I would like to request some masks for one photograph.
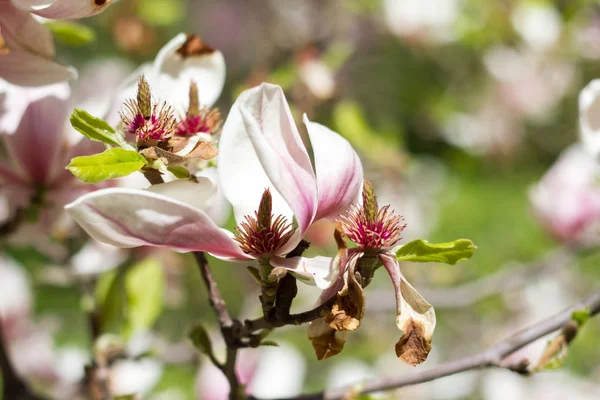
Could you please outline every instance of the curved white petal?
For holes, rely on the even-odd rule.
[[[401,272],[399,264],[393,252],[388,252],[379,254],[379,258],[389,274],[393,284],[396,297],[397,309],[396,325],[403,334],[396,348],[397,355],[404,361],[412,365],[418,364],[424,361],[429,351],[431,340],[436,323],[436,316],[433,308],[404,277]],[[408,341],[401,351],[398,347],[405,338]],[[413,339],[408,339],[409,335]]]
[[[81,197],[65,207],[71,216],[96,240],[119,247],[134,247],[144,245],[167,248],[180,251],[204,251],[222,258],[238,260],[251,259],[242,252],[230,233],[216,226],[206,213],[189,205],[162,195],[148,191],[119,188],[112,188],[97,191]]]
[[[14,105],[14,109],[10,110],[4,115],[0,116],[0,133],[9,133],[4,138],[6,146],[10,155],[33,182],[45,183],[57,173],[57,161],[60,154],[64,131],[64,126],[69,113],[70,87],[65,83],[34,88],[23,88],[11,85],[7,87],[5,94],[8,102]]]
[[[161,49],[155,60],[153,68],[158,81],[155,96],[170,103],[179,113],[185,113],[189,105],[189,94],[190,84],[193,80],[197,85],[201,106],[210,107],[214,104],[221,94],[225,81],[226,70],[224,57],[221,52],[204,45],[198,37],[181,33],[174,38]]]
[[[210,207],[217,192],[217,186],[209,179],[201,176],[197,183],[186,180],[177,180],[165,183],[150,186],[147,190],[156,193],[163,195],[182,202],[201,210],[206,211]]]
[[[15,5],[21,9],[32,12],[45,18],[54,19],[75,19],[89,17],[97,14],[103,11],[113,0],[11,0]]]
[[[348,141],[335,132],[320,124],[311,122],[305,114],[303,119],[307,129],[314,153],[318,192],[318,208],[315,219],[328,218],[335,218],[354,202],[360,194],[363,181],[363,171],[360,159]]]
[[[600,156],[600,78],[590,82],[581,92],[579,96],[579,118],[581,139],[588,151],[596,157]]]
[[[301,282],[315,285],[320,289],[324,290],[330,287],[337,278],[339,271],[333,264],[334,259],[328,257],[318,256],[313,258],[303,257],[295,257],[289,258],[273,257],[269,263],[274,267],[281,267],[293,273]]]
[[[296,127],[282,90],[279,86],[264,83],[259,86],[242,93],[232,108],[222,132],[218,164],[219,176],[225,195],[232,204],[238,221],[242,215],[252,214],[257,208],[265,188],[272,189],[274,213],[284,215],[289,218],[291,210],[298,224],[296,240],[290,240],[281,253],[293,249],[312,221],[315,213],[317,204],[316,181],[309,157]]]
[[[223,226],[228,220],[231,210],[230,205],[224,195],[221,186],[219,185],[217,169],[213,167],[205,168],[196,174],[197,179],[209,179],[216,188],[216,193],[209,207],[205,211],[218,226]]]

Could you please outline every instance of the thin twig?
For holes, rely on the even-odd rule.
[[[230,316],[227,309],[226,304],[219,291],[216,283],[205,255],[201,252],[194,252],[194,256],[199,267],[202,278],[206,286],[208,293],[209,301],[219,321],[222,335],[227,347],[227,355],[225,365],[220,364],[217,360],[211,357],[211,361],[220,369],[225,373],[230,385],[230,389],[229,400],[238,400],[240,393],[240,384],[235,371],[235,367],[237,356],[239,335],[235,332],[239,331],[239,321],[234,321]]]
[[[559,329],[571,321],[573,311],[589,308],[590,317],[600,313],[600,289],[573,306],[547,319],[518,332],[501,342],[487,349],[473,355],[445,363],[431,369],[397,377],[382,378],[359,386],[348,386],[338,389],[330,390],[315,394],[301,396],[293,399],[316,400],[328,400],[344,398],[348,393],[365,394],[399,388],[426,382],[466,371],[494,367],[515,370],[514,365],[503,365],[502,360],[509,355],[540,338]]]

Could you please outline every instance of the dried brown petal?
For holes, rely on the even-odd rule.
[[[184,58],[200,55],[214,53],[215,49],[209,46],[202,41],[198,36],[194,35],[188,34],[185,42],[177,51],[178,54]]]
[[[351,331],[357,329],[360,325],[360,320],[364,317],[365,303],[365,298],[363,290],[361,286],[357,281],[352,268],[347,271],[345,286],[338,294],[336,301],[331,310],[330,314],[325,318],[330,327],[338,331]]]
[[[403,361],[412,366],[415,366],[425,361],[431,349],[431,341],[425,335],[426,330],[423,324],[412,319],[408,319],[402,329],[403,334],[402,336],[395,346],[396,355]]]
[[[321,360],[331,357],[340,353],[343,349],[346,339],[347,332],[342,332],[331,329],[323,317],[310,322],[308,329],[308,336],[311,341],[317,357],[320,361]]]
[[[218,149],[208,142],[200,142],[190,153],[185,156],[180,156],[169,151],[162,149],[159,147],[153,147],[147,148],[141,151],[141,154],[148,159],[152,160],[159,159],[169,166],[184,164],[189,161],[197,159],[202,159],[206,160],[214,158],[218,153]]]

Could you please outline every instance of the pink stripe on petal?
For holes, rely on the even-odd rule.
[[[348,141],[330,129],[320,124],[312,122],[304,115],[303,119],[307,129],[312,146],[315,159],[315,165],[318,189],[318,210],[314,220],[325,218],[335,218],[357,199],[360,194],[363,181],[363,171],[360,159]]]
[[[134,247],[146,245],[171,249],[184,252],[193,251],[208,252],[218,257],[235,260],[248,260],[252,258],[242,252],[228,231],[221,229],[202,211],[183,203],[162,195],[140,190],[112,188],[94,192],[82,197],[65,207],[74,219],[96,240],[119,247]]]

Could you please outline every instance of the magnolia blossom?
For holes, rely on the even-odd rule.
[[[598,182],[600,175],[600,164],[579,145],[573,145],[564,152],[541,180],[530,190],[530,198],[534,211],[544,226],[557,238],[568,243],[582,245],[597,244],[600,227],[600,186]]]
[[[33,16],[51,19],[73,19],[86,17],[94,15],[102,11],[110,4],[111,0],[0,0],[0,76],[14,84],[29,86],[45,85],[77,78],[77,73],[74,68],[58,64],[53,61],[55,52],[52,34],[36,20]]]
[[[392,249],[400,241],[402,232],[405,227],[402,217],[397,215],[387,206],[379,208],[375,194],[370,184],[366,180],[362,191],[363,205],[356,204],[339,219],[338,239],[339,253],[333,264],[337,274],[330,287],[323,292],[317,304],[322,304],[335,296],[336,300],[328,315],[311,322],[307,333],[320,360],[338,354],[343,349],[346,333],[359,327],[365,311],[365,298],[363,290],[370,282],[377,267],[382,264],[391,278],[396,296],[397,314],[396,325],[403,333],[395,348],[397,357],[413,366],[424,362],[431,348],[431,339],[436,322],[434,309],[402,275],[398,261]],[[356,243],[357,247],[348,249],[343,241],[345,237]]]
[[[600,78],[590,82],[581,92],[579,96],[579,120],[581,140],[588,151],[597,159],[600,155]]]
[[[24,88],[0,81],[0,86],[4,91],[3,111],[0,115],[0,135],[6,154],[0,165],[0,194],[8,200],[8,209],[5,217],[10,218],[18,212],[36,215],[40,211],[62,210],[63,206],[85,193],[98,188],[98,186],[85,184],[79,181],[69,172],[64,169],[72,157],[89,154],[99,151],[96,144],[84,139],[75,144],[70,143],[67,136],[66,124],[70,111],[70,89],[66,83],[62,83],[34,88]],[[41,214],[45,222],[51,222],[56,215],[48,212]]]
[[[233,106],[222,132],[218,162],[219,183],[225,196],[232,205],[239,226],[237,237],[216,225],[206,211],[207,205],[217,191],[204,182],[199,185],[185,180],[155,185],[146,191],[126,189],[106,189],[82,197],[66,207],[75,220],[93,237],[103,242],[121,247],[132,247],[146,245],[169,248],[180,251],[202,251],[231,261],[268,260],[274,266],[299,244],[309,226],[316,220],[335,217],[352,203],[359,193],[362,180],[362,168],[359,158],[346,140],[327,128],[304,117],[316,161],[313,166],[295,124],[281,88],[270,84],[263,84],[243,93]],[[295,273],[313,280],[316,274],[326,275],[330,259],[319,257],[303,263]]]
[[[107,117],[109,122],[116,123],[119,118],[119,112],[123,103],[129,99],[135,98],[140,77],[144,76],[152,90],[153,97],[161,102],[165,102],[174,109],[177,116],[184,120],[195,98],[189,96],[191,83],[198,85],[196,98],[199,107],[208,109],[212,107],[221,94],[225,80],[225,61],[222,53],[212,48],[200,40],[198,36],[180,33],[171,40],[160,50],[152,63],[143,65],[128,78],[123,83],[118,97]]]

